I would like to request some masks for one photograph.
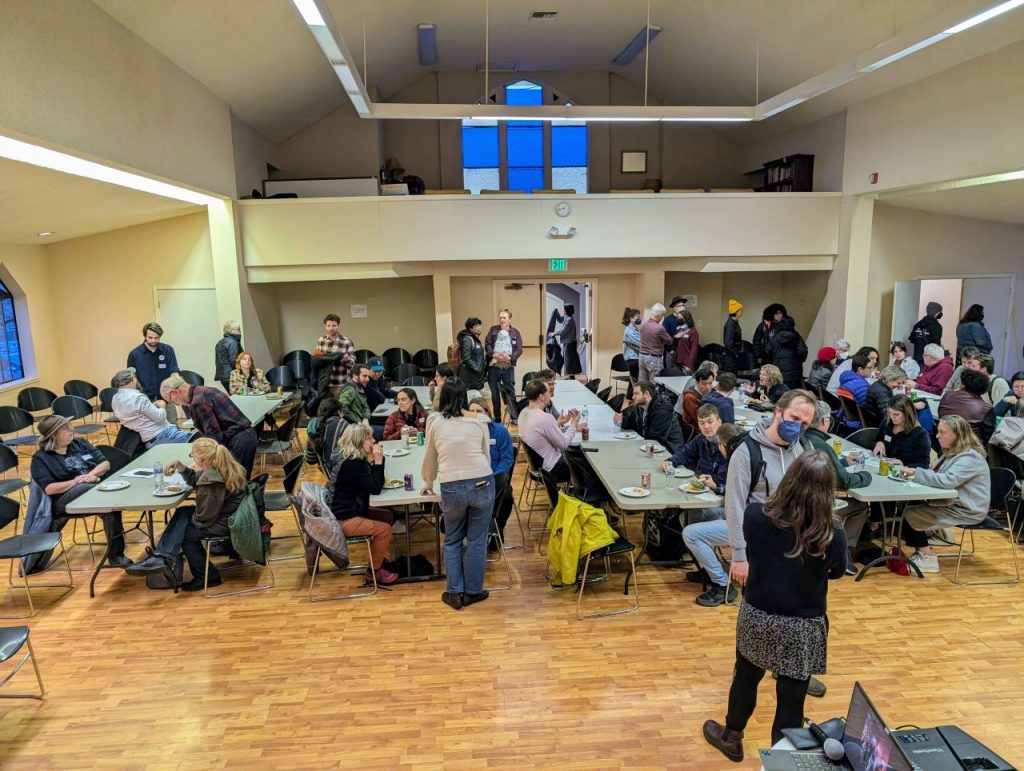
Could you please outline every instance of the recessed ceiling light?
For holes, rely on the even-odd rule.
[[[54,235],[55,231],[44,231],[36,233],[36,235],[42,237]]]

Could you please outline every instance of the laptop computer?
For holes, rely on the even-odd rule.
[[[843,734],[842,743],[846,754],[844,760],[833,763],[820,751],[802,751],[761,749],[760,754],[764,771],[802,771],[806,769],[851,769],[855,771],[912,771],[912,767],[888,729],[885,722],[867,696],[859,682],[854,687]]]

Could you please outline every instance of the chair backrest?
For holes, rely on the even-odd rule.
[[[585,387],[589,390],[596,395],[599,386],[600,386],[601,378],[589,379],[586,384],[585,382]]]
[[[403,386],[426,386],[428,383],[428,379],[421,375],[416,375],[405,379],[402,383]]]
[[[1003,513],[1007,512],[1007,497],[1014,488],[1016,481],[1016,476],[1011,469],[1000,467],[990,468],[991,491],[989,508]]]
[[[839,395],[838,398],[843,412],[847,419],[859,421],[860,415],[859,406],[855,400],[845,395]]]
[[[18,464],[18,453],[6,445],[0,444],[0,473],[5,473],[11,469],[16,469]]]
[[[280,441],[291,441],[295,433],[298,422],[301,415],[301,410],[294,410],[288,418],[277,429],[275,433],[276,438]]]
[[[537,374],[536,372],[528,372],[523,375],[521,389],[525,392],[526,385],[531,381],[536,378]]]
[[[284,463],[284,472],[283,487],[285,492],[290,496],[294,492],[297,482],[304,460],[304,456],[300,454]]]
[[[820,400],[826,402],[834,411],[840,409],[842,405],[839,399],[825,388],[821,387],[815,390],[818,396],[819,396]]]
[[[690,441],[693,437],[695,433],[694,427],[690,424],[680,420],[682,440],[684,444]]]
[[[606,403],[610,397],[612,389],[613,387],[609,386],[597,392],[597,396]]]
[[[19,391],[17,399],[18,407],[30,413],[51,409],[53,401],[57,398],[56,394],[49,390],[41,387],[28,387]]]
[[[432,349],[421,349],[414,354],[412,358],[412,362],[422,369],[431,369],[436,368],[439,362],[437,351]]]
[[[410,362],[406,362],[395,366],[391,371],[390,379],[395,382],[403,382],[408,379],[419,375],[419,368],[414,364]]]
[[[858,405],[861,425],[865,427],[871,427],[876,428],[880,426],[882,419],[874,410],[866,406]]]
[[[877,429],[869,427],[855,431],[847,437],[847,441],[867,450],[872,450],[874,446]]]
[[[386,349],[382,355],[391,370],[403,364],[412,363],[412,356],[408,351],[403,348],[397,347]],[[418,367],[417,371],[411,374],[418,374]]]
[[[0,496],[0,528],[6,527],[7,523],[15,521],[19,517],[20,507],[18,502],[5,496]]]
[[[295,353],[305,353],[308,358],[295,357],[282,362],[283,366],[287,367],[291,372],[296,381],[308,381],[311,373],[311,358],[307,352],[303,351],[296,351]]]
[[[699,358],[702,360],[715,360],[711,357],[715,355],[721,356],[725,354],[726,352],[723,346],[717,343],[709,343],[700,347],[700,351]]]
[[[113,413],[112,400],[116,394],[118,389],[111,387],[102,389],[99,393],[99,400],[100,404],[99,409],[100,412]]]
[[[90,401],[98,395],[98,388],[89,382],[82,380],[69,380],[63,385],[64,394],[77,396]]]
[[[66,395],[56,398],[52,403],[52,408],[53,414],[58,415],[72,419],[82,419],[89,416],[93,413],[93,407],[88,401],[81,397],[70,395]]]
[[[613,356],[610,369],[613,374],[617,372],[628,372],[628,366],[622,353],[618,353]]]
[[[287,365],[292,361],[304,361],[307,365],[311,364],[312,356],[308,350],[297,349],[287,353],[282,357],[281,362],[282,365]]]
[[[612,408],[616,412],[621,412],[621,409],[626,396],[625,394],[618,394],[611,397],[607,402],[608,406]]]
[[[562,456],[566,463],[569,470],[571,483],[574,497],[585,499],[586,495],[587,475],[585,469],[581,451],[575,448],[570,447],[562,452]]]
[[[266,378],[272,387],[277,388],[283,388],[291,390],[295,389],[295,377],[291,369],[283,364],[272,368],[265,373]]]
[[[179,373],[186,383],[193,386],[201,386],[205,385],[205,381],[202,376],[195,372],[187,370],[181,370]]]
[[[356,363],[361,363],[366,364],[370,358],[377,356],[374,352],[368,349],[357,349],[354,353]]]
[[[738,371],[743,372],[749,372],[757,369],[757,364],[756,359],[752,351],[748,351],[744,350],[734,355],[734,360]]]
[[[0,406],[0,434],[9,434],[18,432],[33,425],[33,419],[31,414],[22,408],[4,405],[6,406]]]
[[[108,475],[115,474],[131,462],[132,458],[128,453],[118,448],[107,445],[99,445],[96,447],[110,464],[111,468]]]
[[[541,456],[524,442],[520,441],[520,445],[525,448],[529,464],[531,471],[541,476],[550,501],[553,507],[557,502],[557,485],[549,473],[543,470],[543,460]]]
[[[511,386],[504,382],[499,382],[498,386],[501,399],[509,415],[511,423],[515,424],[518,421],[519,413],[515,394]]]

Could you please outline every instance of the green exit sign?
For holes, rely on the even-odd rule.
[[[568,267],[568,263],[567,259],[550,259],[549,270],[551,272],[567,272]]]

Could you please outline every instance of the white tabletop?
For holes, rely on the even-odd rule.
[[[176,443],[156,445],[115,474],[109,476],[106,481],[128,481],[130,486],[120,490],[105,492],[95,487],[67,505],[67,512],[74,514],[108,513],[114,511],[150,511],[176,508],[192,490],[188,487],[179,495],[166,497],[153,495],[155,485],[152,477],[144,478],[125,477],[125,473],[137,468],[152,468],[157,461],[164,465],[175,459],[187,465],[191,463],[190,456],[192,444]]]
[[[275,394],[271,395],[234,395],[229,398],[246,417],[253,424],[262,421],[267,414],[282,405],[287,396],[280,398]]]
[[[693,381],[693,376],[656,376],[654,379],[656,383],[663,386],[677,395],[681,394],[690,386]]]
[[[556,408],[561,412],[573,407],[579,408],[584,405],[591,406],[604,405],[604,402],[579,381],[572,379],[556,381],[554,395],[552,400]]]
[[[898,481],[879,475],[879,459],[873,456],[869,450],[865,450],[839,437],[831,436],[832,442],[839,438],[843,443],[843,453],[855,450],[861,452],[867,459],[864,470],[872,474],[872,481],[868,486],[849,490],[848,495],[854,499],[866,502],[881,502],[947,500],[958,498],[957,491],[931,487],[912,481]]]
[[[385,480],[404,480],[405,473],[413,474],[413,491],[406,491],[404,487],[392,490],[385,489],[378,495],[371,495],[370,500],[370,507],[383,507],[402,506],[423,503],[431,503],[440,501],[440,494],[426,496],[419,494],[423,487],[423,480],[420,471],[424,455],[425,447],[410,443],[409,454],[401,457],[393,457],[385,456]],[[382,441],[385,453],[401,449],[401,440]],[[435,492],[439,486],[435,481]]]
[[[432,411],[432,403],[430,399],[429,390],[429,386],[408,386],[416,393],[418,402],[428,412]],[[372,415],[376,417],[387,416],[394,412],[398,409],[396,404],[386,402],[380,405],[373,411]],[[404,387],[398,387],[391,389],[397,391]]]

